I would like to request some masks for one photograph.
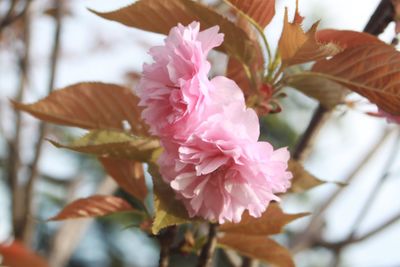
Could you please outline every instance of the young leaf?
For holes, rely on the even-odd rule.
[[[99,160],[103,166],[105,170],[117,183],[121,188],[130,194],[143,202],[147,194],[147,188],[145,182],[143,167],[142,163],[124,159],[117,159],[100,157]]]
[[[293,21],[289,23],[288,16],[288,12],[287,8],[285,9],[284,24],[282,34],[278,44],[278,48],[281,59],[284,66],[289,66],[312,61],[323,59],[329,56],[332,56],[340,52],[340,48],[336,45],[332,43],[324,44],[318,43],[315,35],[319,21],[312,25],[308,32],[304,32],[301,25],[303,19],[298,12],[298,5],[296,4],[295,16]]]
[[[149,164],[149,172],[152,174],[154,189],[155,217],[153,222],[152,229],[153,234],[156,234],[162,229],[169,226],[181,224],[189,222],[191,220],[188,215],[186,209],[182,203],[175,198],[175,194],[170,186],[164,181],[162,179],[161,175],[159,174],[157,166],[154,164]]]
[[[313,74],[338,83],[365,97],[377,105],[383,110],[394,115],[400,115],[400,53],[393,47],[383,43],[371,43],[349,48],[331,59],[318,62],[312,68]]]
[[[318,42],[324,44],[333,43],[341,47],[343,50],[357,46],[369,43],[384,44],[382,41],[375,36],[367,33],[360,32],[348,30],[325,29],[316,32],[316,38]]]
[[[247,212],[243,214],[242,219],[239,224],[229,223],[229,222],[224,224],[219,227],[219,230],[226,233],[233,233],[249,235],[268,235],[277,234],[282,232],[284,226],[292,221],[305,216],[309,215],[308,213],[290,214],[285,214],[282,210],[277,203],[271,203],[263,214],[260,218],[255,218],[250,216]]]
[[[21,242],[17,241],[13,241],[10,245],[0,244],[0,266],[17,267],[25,267],[29,266],[40,267],[49,267],[48,263],[41,257],[37,255],[32,251],[24,246]]]
[[[242,234],[227,233],[222,237],[218,239],[218,243],[224,246],[234,250],[245,256],[258,259],[270,263],[275,266],[282,267],[295,267],[292,257],[287,249],[279,244],[275,241],[262,236],[257,236]]]
[[[227,68],[227,77],[235,81],[242,90],[246,96],[250,96],[252,92],[256,92],[261,86],[263,77],[264,65],[264,57],[259,43],[257,39],[257,34],[254,29],[246,19],[241,16],[239,16],[237,21],[237,25],[245,31],[253,42],[256,56],[254,60],[249,63],[248,65],[244,65],[243,63],[232,57],[229,57]]]
[[[337,83],[325,78],[320,77],[316,75],[312,75],[304,73],[297,73],[299,74],[288,75],[283,78],[283,81],[285,85],[292,87],[300,91],[306,95],[315,99],[319,101],[325,108],[329,109],[333,108],[337,105],[342,102],[345,96],[349,92],[347,88]]]
[[[27,112],[41,120],[52,123],[89,129],[114,129],[125,130],[124,123],[128,124],[132,133],[139,135],[147,135],[147,126],[140,118],[141,111],[138,107],[138,99],[130,89],[118,85],[94,82],[88,83],[79,83],[53,92],[45,98],[33,104],[25,104],[13,102],[14,107],[20,110]]]
[[[68,145],[63,145],[51,140],[50,142],[57,147],[70,149],[79,152],[97,155],[97,156],[124,159],[129,159],[144,162],[148,161],[152,157],[152,153],[159,147],[159,141],[157,140],[146,137],[141,137],[133,136],[124,132],[120,132],[107,130],[94,130],[87,133],[87,134]]]
[[[289,163],[289,169],[292,173],[293,175],[292,184],[289,190],[291,192],[300,193],[324,183],[325,182],[317,178],[304,169],[304,168],[300,162],[294,160],[290,160]]]
[[[140,0],[133,4],[115,11],[103,13],[91,10],[94,13],[106,19],[116,21],[128,26],[137,28],[148,31],[164,34],[168,34],[171,28],[175,26],[179,23],[186,25],[194,21],[199,21],[202,29],[208,28],[217,25],[219,26],[221,31],[225,34],[225,40],[223,44],[220,48],[230,55],[247,64],[251,62],[254,58],[252,42],[244,31],[227,19],[213,10],[197,2],[189,0]]]
[[[133,207],[129,203],[122,199],[117,197],[111,196],[96,195],[86,198],[79,199],[69,204],[59,213],[55,216],[49,219],[49,221],[56,221],[69,219],[86,218],[98,217],[108,215],[119,212],[132,211]]]
[[[258,24],[261,28],[265,28],[270,22],[275,15],[275,0],[225,0],[232,4],[236,8],[248,16]]]

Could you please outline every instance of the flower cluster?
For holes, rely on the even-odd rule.
[[[177,198],[183,202],[191,217],[198,216],[221,223],[227,221],[240,222],[243,211],[248,210],[251,216],[259,217],[266,208],[271,200],[279,200],[275,193],[285,192],[290,185],[291,173],[287,171],[288,151],[284,148],[276,150],[267,142],[258,142],[259,134],[259,122],[256,113],[251,109],[246,108],[243,93],[234,81],[222,76],[209,79],[210,63],[206,60],[209,51],[223,42],[223,34],[218,33],[218,25],[201,32],[199,22],[194,22],[186,27],[179,25],[171,29],[164,45],[151,48],[150,53],[155,63],[144,65],[143,75],[139,84],[137,93],[141,100],[140,105],[144,107],[142,117],[150,127],[151,133],[161,139],[164,150],[158,162],[163,179],[174,189]]]

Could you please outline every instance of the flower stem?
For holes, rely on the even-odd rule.
[[[160,252],[159,267],[167,267],[169,266],[170,252],[170,247],[175,237],[176,231],[176,226],[172,226],[163,230],[157,237],[159,241],[160,245]]]
[[[209,232],[208,236],[207,241],[203,247],[202,248],[197,267],[209,267],[211,266],[212,258],[213,255],[216,247],[217,241],[217,236],[216,238],[218,224],[210,223],[209,226]]]

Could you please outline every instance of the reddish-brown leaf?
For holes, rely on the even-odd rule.
[[[226,0],[229,2],[239,10],[247,15],[257,23],[261,28],[265,28],[270,22],[275,15],[275,0]]]
[[[247,97],[251,92],[255,92],[261,87],[263,75],[264,67],[264,58],[261,47],[257,40],[257,35],[254,29],[245,18],[239,16],[237,21],[237,25],[244,30],[252,41],[254,45],[256,57],[253,61],[246,65],[236,59],[232,57],[229,58],[227,68],[227,77],[235,81],[242,90]]]
[[[235,233],[249,235],[268,235],[277,234],[282,232],[284,226],[292,221],[305,216],[309,215],[309,213],[289,214],[285,214],[282,210],[277,203],[271,203],[263,214],[260,218],[255,218],[251,216],[247,212],[243,214],[241,222],[236,224],[228,222],[220,226],[218,230],[228,233]]]
[[[79,83],[53,92],[45,98],[33,104],[25,104],[13,102],[15,108],[25,111],[41,120],[57,124],[78,127],[88,129],[122,129],[131,128],[132,132],[138,135],[143,135],[147,134],[147,127],[140,117],[141,111],[138,107],[138,99],[130,89],[118,85],[93,82],[91,83]]]
[[[68,205],[59,213],[55,216],[49,219],[51,221],[55,221],[68,219],[87,218],[98,217],[113,214],[113,213],[131,211],[133,210],[132,206],[127,202],[120,198],[112,196],[95,195],[90,197],[86,198],[79,199],[73,202]]]
[[[316,37],[317,41],[323,44],[333,43],[338,45],[343,49],[351,48],[356,46],[363,45],[369,43],[382,44],[383,42],[373,35],[366,33],[353,31],[349,30],[344,30],[327,29],[321,30],[316,32]]]
[[[142,163],[129,160],[121,159],[103,158],[99,158],[105,170],[117,183],[121,188],[130,194],[143,202],[147,194],[147,188],[145,182],[143,167]]]
[[[294,88],[300,91],[306,95],[315,99],[319,101],[321,105],[328,109],[332,109],[337,105],[343,102],[344,97],[349,93],[348,89],[342,85],[327,79],[314,75],[310,75],[307,73],[300,72],[300,73],[292,75],[286,75],[283,80],[284,84]]]
[[[222,50],[246,64],[252,61],[254,57],[254,49],[251,41],[244,31],[227,19],[210,8],[194,1],[188,0],[141,0],[133,4],[115,11],[102,13],[91,10],[96,14],[106,19],[116,21],[128,26],[137,28],[148,31],[164,34],[168,34],[171,28],[175,26],[179,23],[186,25],[194,21],[199,21],[202,29],[205,29],[217,25],[224,34],[224,43],[218,49]]]
[[[290,160],[289,163],[288,169],[292,172],[293,176],[292,180],[292,184],[289,190],[291,192],[299,193],[315,187],[319,185],[326,183],[313,175],[306,171],[300,162],[294,160]]]
[[[308,32],[304,32],[301,25],[303,19],[298,12],[298,6],[296,5],[295,17],[292,22],[289,22],[287,8],[285,9],[284,24],[282,34],[278,44],[279,53],[281,57],[282,62],[285,66],[289,66],[306,62],[319,60],[336,54],[341,51],[338,46],[332,43],[324,44],[318,43],[315,35],[318,26],[318,22],[311,26]]]
[[[291,255],[289,251],[284,247],[279,244],[275,241],[271,239],[261,236],[257,236],[242,234],[227,233],[222,237],[218,239],[218,243],[234,250],[245,256],[262,260],[272,264],[272,265],[280,267],[293,267],[295,266]]]
[[[312,71],[324,78],[329,79],[346,87],[360,94],[379,106],[383,110],[394,115],[400,115],[400,53],[393,47],[383,43],[372,43],[349,48],[329,60],[325,60],[318,62],[313,66]]]
[[[8,245],[4,244],[0,244],[0,256],[3,260],[0,260],[0,265],[7,267],[26,267],[30,266],[35,267],[49,267],[48,263],[41,257],[36,254],[32,251],[24,246],[21,242],[17,241],[13,241],[12,243]]]

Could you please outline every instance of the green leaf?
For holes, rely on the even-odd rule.
[[[295,267],[292,257],[287,249],[279,244],[275,241],[271,239],[262,236],[258,236],[242,234],[226,233],[222,237],[218,238],[218,243],[228,248],[235,250],[241,254],[248,257],[253,258],[259,259],[267,262],[279,267]]]
[[[162,229],[169,226],[182,224],[187,223],[194,220],[189,217],[185,207],[180,201],[175,198],[175,194],[173,190],[167,183],[163,181],[161,175],[159,174],[158,167],[154,164],[152,162],[149,166],[149,171],[153,179],[154,191],[155,213],[155,217],[153,222],[152,229],[153,234],[156,234]]]
[[[30,114],[41,120],[52,123],[89,129],[106,129],[125,130],[126,126],[129,126],[132,133],[139,135],[147,135],[147,125],[140,119],[141,110],[138,106],[139,99],[134,95],[132,90],[118,85],[95,82],[85,82],[76,84],[54,91],[47,97],[33,104],[25,104],[13,102],[14,107]]]
[[[292,192],[297,193],[303,192],[317,186],[325,183],[325,182],[319,179],[305,170],[301,163],[298,163],[300,162],[294,160],[290,160],[289,163],[289,169],[292,173],[293,174],[292,185],[288,192]]]
[[[92,10],[91,11],[103,18],[119,22],[127,26],[137,28],[148,31],[164,34],[168,34],[171,28],[175,26],[179,23],[186,25],[194,21],[199,21],[202,29],[205,29],[217,25],[219,26],[221,31],[225,34],[225,40],[222,46],[219,48],[240,61],[249,64],[255,57],[253,44],[247,34],[239,27],[227,19],[210,8],[199,3],[189,0],[140,0],[133,4],[115,11],[103,13]]]
[[[111,131],[107,130],[94,130],[87,133],[87,134],[68,145],[63,145],[54,141],[50,141],[54,146],[61,148],[65,148],[79,152],[97,155],[97,156],[114,158],[135,160],[136,161],[145,162],[151,159],[153,153],[159,146],[159,141],[157,140],[146,137],[137,137],[124,132]]]
[[[337,105],[341,103],[346,95],[348,94],[349,90],[345,87],[340,84],[319,76],[317,75],[310,75],[302,73],[296,74],[290,74],[285,76],[282,80],[283,84],[294,88],[298,90],[308,96],[315,99],[321,103],[321,105],[328,109],[334,108]]]
[[[246,211],[243,215],[240,223],[225,223],[219,227],[220,231],[228,233],[234,233],[250,235],[263,235],[261,236],[276,234],[281,233],[285,225],[299,218],[309,215],[309,213],[287,214],[284,213],[277,203],[271,203],[263,214],[260,218],[255,218],[251,216]]]

